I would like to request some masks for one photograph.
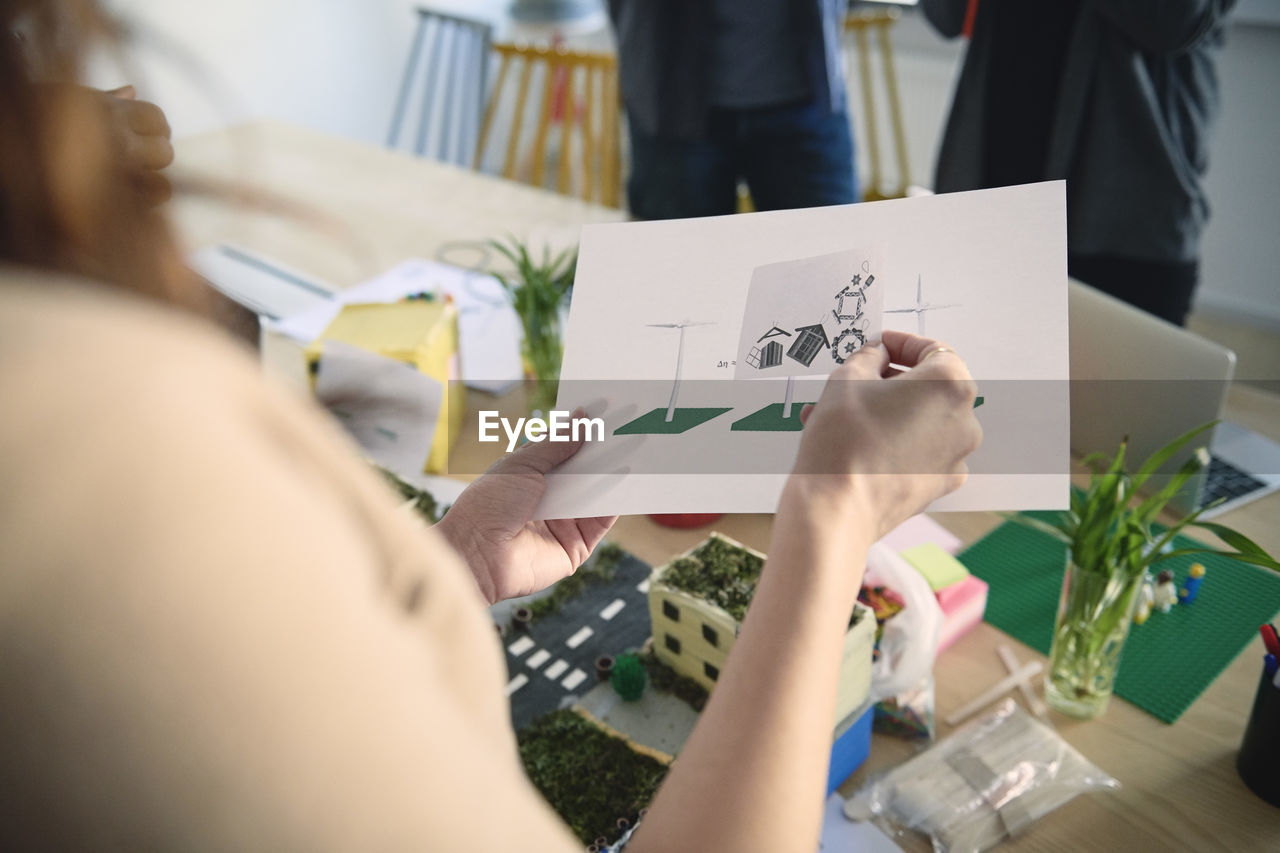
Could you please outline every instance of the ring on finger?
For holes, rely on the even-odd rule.
[[[956,351],[944,345],[941,345],[927,352],[916,364],[920,364],[931,357],[941,353],[947,353],[958,354]]]

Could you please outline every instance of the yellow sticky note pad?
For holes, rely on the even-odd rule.
[[[901,556],[922,574],[935,592],[943,589],[968,577],[970,573],[963,564],[937,544],[925,543],[902,551]]]
[[[443,385],[446,391],[425,467],[426,473],[439,473],[447,470],[448,454],[461,429],[465,406],[465,388],[460,380],[458,348],[458,312],[451,300],[414,300],[392,303],[346,304],[321,336],[306,347],[306,361],[313,378],[325,342],[336,341],[409,364]]]

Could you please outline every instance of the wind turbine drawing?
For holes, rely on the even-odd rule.
[[[935,304],[924,302],[922,294],[922,280],[918,273],[917,284],[916,304],[910,308],[886,309],[883,313],[914,313],[917,317],[918,334],[924,337],[926,326],[925,315],[928,311],[948,308],[961,307],[958,303],[946,304]]]
[[[678,329],[679,333],[675,374],[668,403],[665,409],[657,408],[650,411],[616,429],[614,434],[677,434],[682,433],[730,410],[730,408],[677,408],[683,365],[683,359],[686,329],[716,324],[708,321],[693,321],[687,319],[681,322],[645,324],[649,328]]]
[[[698,322],[686,320],[678,323],[652,324],[645,324],[649,327],[656,328],[674,328],[679,329],[679,340],[677,354],[675,375],[671,393],[664,419],[665,423],[671,423],[674,419],[682,371],[683,356],[686,328],[713,325],[714,323],[706,321]]]

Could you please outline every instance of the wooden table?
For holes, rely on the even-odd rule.
[[[452,241],[478,241],[505,234],[559,244],[574,239],[581,223],[620,220],[622,213],[524,186],[270,122],[262,122],[179,142],[176,147],[181,173],[205,181],[234,179],[281,197],[277,210],[253,214],[204,201],[183,201],[174,206],[181,234],[192,249],[217,241],[234,241],[342,287],[364,280],[412,256],[431,257]],[[1234,763],[1258,677],[1263,645],[1256,639],[1172,727],[1120,699],[1114,699],[1103,717],[1087,723],[1054,716],[1060,733],[1083,753],[1122,782],[1120,792],[1081,798],[1000,849],[1035,851],[1094,850],[1280,850],[1280,810],[1252,796],[1236,775]],[[935,666],[937,707],[943,714],[1006,674],[994,650],[998,643],[1011,643],[1022,660],[1044,658],[984,623],[942,655]],[[613,537],[640,558],[655,564],[695,544],[708,532],[664,529],[641,516],[620,519]],[[1251,428],[1280,440],[1280,397],[1239,385],[1230,392],[1228,416]],[[1280,553],[1280,494],[1272,494],[1223,518],[1273,553]],[[771,515],[726,516],[714,528],[762,550],[770,543]],[[841,788],[850,794],[872,770],[889,766],[912,754],[903,741],[876,735],[869,763]],[[937,519],[968,543],[999,522],[987,512],[937,515]],[[479,471],[493,448],[466,434],[453,456],[458,470]],[[473,393],[470,406],[491,408],[493,402]],[[909,837],[899,842],[909,849],[929,849]]]

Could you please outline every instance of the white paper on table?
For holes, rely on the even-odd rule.
[[[460,358],[463,382],[469,387],[500,394],[522,378],[520,351],[522,330],[519,319],[498,282],[488,274],[423,259],[411,259],[369,281],[339,292],[331,301],[272,324],[277,331],[304,343],[312,341],[323,333],[344,305],[366,303],[394,303],[411,294],[430,293],[452,297],[459,312]]]
[[[986,439],[968,461],[971,474],[966,486],[929,507],[932,511],[1064,509],[1069,493],[1069,422],[1065,183],[1050,183],[850,205],[695,219],[584,226],[565,344],[558,409],[583,407],[606,422],[606,440],[587,444],[552,476],[536,516],[544,518],[650,513],[773,512],[799,444],[800,431],[734,431],[738,420],[780,401],[779,383],[734,379],[750,283],[758,267],[854,250],[868,253],[883,296],[883,327],[916,332],[927,322],[927,336],[942,340],[964,357],[985,401],[977,411]],[[654,410],[728,409],[683,433],[614,435],[615,430]],[[799,378],[792,396],[797,403],[815,401],[825,380]]]
[[[763,379],[780,377],[826,375],[865,344],[879,343],[882,327],[883,287],[874,276],[879,263],[873,263],[867,252],[851,249],[822,255],[762,265],[752,271],[734,366],[734,379]]]
[[[843,814],[844,799],[838,794],[832,794],[828,799],[825,807],[821,838],[818,850],[822,853],[901,853],[901,848],[872,823],[852,821]]]
[[[443,385],[409,365],[344,343],[329,341],[324,344],[315,387],[316,397],[338,420],[372,460],[382,467],[397,473],[420,472],[429,454],[444,396]]]
[[[215,244],[192,253],[188,259],[189,265],[223,294],[269,321],[297,314],[331,302],[334,297],[334,287],[241,247],[227,244]]]

